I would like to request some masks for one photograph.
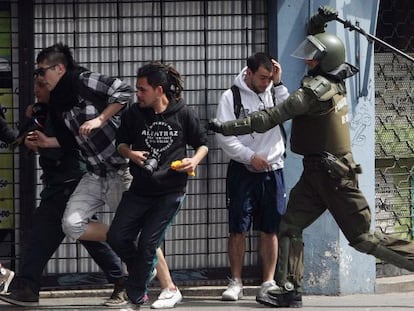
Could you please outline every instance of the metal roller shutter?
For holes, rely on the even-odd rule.
[[[35,1],[34,23],[36,55],[43,47],[62,41],[73,48],[75,60],[91,70],[120,77],[134,86],[136,69],[146,62],[156,60],[175,65],[185,79],[185,98],[188,104],[195,108],[203,122],[214,115],[219,98],[222,92],[231,86],[234,78],[245,65],[246,58],[254,52],[267,50],[267,1],[244,0],[240,1],[107,1]],[[164,250],[171,270],[184,272],[174,276],[177,282],[194,279],[204,280],[211,270],[227,267],[227,213],[224,200],[226,164],[227,160],[210,134],[210,153],[207,160],[199,167],[196,177],[190,180],[185,205],[168,231],[164,245]],[[82,247],[66,239],[48,264],[46,274],[55,274],[73,272],[94,272],[99,270]],[[255,236],[249,236],[245,262],[247,266],[255,266],[257,262],[257,242]],[[104,222],[109,223],[112,216],[108,210],[100,215]],[[225,274],[220,276],[225,279]]]

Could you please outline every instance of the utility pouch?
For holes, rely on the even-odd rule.
[[[351,153],[347,153],[347,154],[343,156],[340,160],[346,165],[350,168],[351,173],[356,174],[361,174],[362,172],[362,166],[361,168],[360,164],[356,164],[353,159]]]
[[[349,175],[350,171],[350,167],[347,165],[342,161],[332,154],[328,152],[322,152],[321,154],[322,158],[321,162],[328,173],[332,178],[337,179],[343,178]]]
[[[322,158],[321,162],[331,177],[336,179],[341,178],[348,176],[353,176],[357,174],[362,174],[362,169],[360,165],[355,163],[352,157],[352,153],[348,153],[342,157],[338,158],[334,155],[326,151],[321,153]]]

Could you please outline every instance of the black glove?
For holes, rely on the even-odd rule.
[[[211,119],[208,121],[208,125],[207,129],[217,133],[223,133],[222,122],[221,123],[218,119],[214,118],[215,119]]]
[[[311,18],[308,27],[308,34],[315,35],[313,34],[322,33],[325,31],[326,24],[327,22],[335,20],[337,18],[338,14],[337,10],[331,7],[327,6],[322,6],[318,8],[318,13],[314,14]]]
[[[327,6],[322,6],[318,8],[318,13],[325,22],[328,22],[336,19],[338,15],[338,11],[331,7]]]

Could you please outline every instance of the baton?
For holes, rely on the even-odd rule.
[[[354,30],[365,36],[367,40],[376,42],[388,48],[397,54],[407,59],[412,62],[414,62],[414,58],[398,49],[384,41],[367,32],[358,26],[352,24],[349,20],[345,20],[337,16],[336,16],[335,20],[343,24],[345,29],[349,27],[349,31],[353,31]]]

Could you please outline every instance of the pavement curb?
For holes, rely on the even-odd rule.
[[[414,291],[414,274],[408,274],[410,275],[405,275],[393,277],[382,277],[376,279],[375,290],[375,294],[398,292],[407,292]],[[83,297],[88,297],[92,296],[99,297],[109,297],[112,292],[111,288],[106,289],[98,289],[66,290],[56,290],[40,291],[40,298],[60,298]],[[226,286],[198,286],[194,287],[188,286],[179,286],[180,290],[185,297],[221,297],[222,292],[226,289]],[[255,296],[258,290],[259,286],[244,286],[243,290],[245,296]],[[151,287],[149,290],[149,295],[155,297],[159,296],[160,290],[158,287]]]
[[[407,275],[398,276],[392,277],[382,277],[376,279],[375,289],[375,293],[380,294],[384,293],[399,292],[405,292],[414,291],[414,274],[409,274]]]

